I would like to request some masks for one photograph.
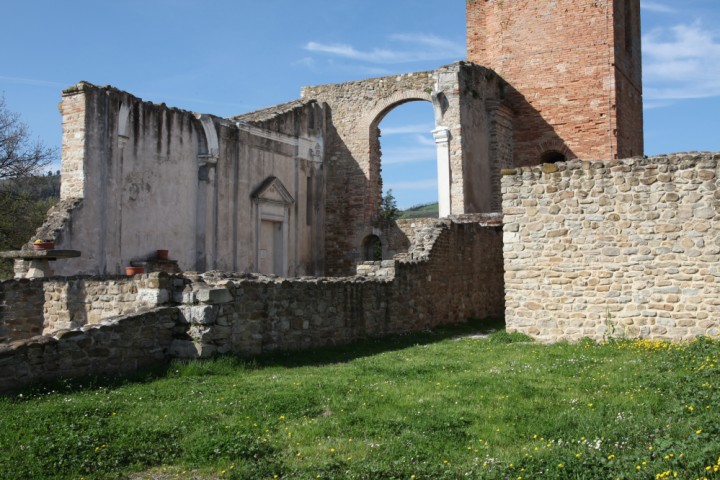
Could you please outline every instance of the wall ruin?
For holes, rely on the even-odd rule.
[[[15,326],[35,318],[36,325],[44,323],[45,335],[20,338],[0,346],[0,392],[13,389],[40,379],[55,379],[93,374],[109,374],[127,372],[139,367],[178,358],[195,358],[227,353],[250,356],[267,352],[297,350],[345,343],[389,334],[416,331],[475,318],[501,315],[503,310],[502,231],[498,217],[469,216],[457,221],[443,219],[418,230],[408,251],[393,261],[394,274],[383,277],[339,277],[286,279],[246,274],[213,272],[172,276],[165,273],[135,276],[131,279],[82,277],[8,281],[0,285],[5,292],[19,284],[45,298],[21,319],[8,315],[8,310],[0,309],[0,330],[18,331]],[[52,316],[73,309],[72,323],[48,321]],[[129,304],[137,308],[136,313],[123,315]],[[121,316],[105,317],[111,312]]]
[[[639,337],[678,341],[705,335],[720,335],[720,154],[692,153],[606,162],[575,161],[507,171],[503,178],[504,248],[506,301],[505,316],[508,330],[524,332],[545,341],[565,339],[620,337]]]
[[[388,112],[398,105],[411,101],[429,101],[435,110],[435,137],[438,150],[438,169],[440,216],[499,211],[500,200],[499,187],[493,188],[493,180],[499,181],[499,171],[511,162],[512,148],[512,128],[507,120],[512,114],[503,101],[504,81],[490,70],[465,62],[458,62],[431,72],[422,72],[330,85],[305,87],[301,97],[327,104],[331,117],[331,127],[328,131],[326,167],[327,188],[326,195],[326,249],[327,273],[333,275],[352,273],[364,238],[380,227],[378,213],[382,193],[381,160],[378,125]]]
[[[323,265],[322,238],[324,180],[322,170],[325,115],[322,106],[308,100],[275,107],[270,115],[258,112],[246,118],[222,119],[152,104],[111,87],[98,87],[83,82],[65,91],[60,108],[63,114],[63,147],[61,203],[38,232],[38,237],[55,240],[56,248],[82,251],[79,259],[57,261],[56,274],[118,274],[132,261],[145,259],[158,249],[168,249],[183,270],[204,270],[261,271],[261,250],[266,243],[258,232],[265,220],[282,228],[282,253],[278,270],[267,272],[288,275],[322,274]]]

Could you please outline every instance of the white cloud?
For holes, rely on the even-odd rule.
[[[431,132],[435,128],[433,124],[410,124],[412,125],[407,125],[381,128],[381,135],[384,136],[404,134],[413,134],[426,133]]]
[[[57,82],[35,79],[16,77],[4,76],[0,76],[0,82],[4,82],[13,83],[31,86],[43,86],[65,88],[71,85]]]
[[[678,11],[673,8],[658,2],[641,0],[641,9],[661,13],[674,13]]]
[[[681,24],[666,28],[655,28],[643,37],[643,62],[644,98],[649,101],[715,97],[720,95],[720,34],[706,29],[699,21],[692,24]]]
[[[429,146],[431,146],[435,147],[436,145],[434,139],[423,135],[418,135],[417,134],[416,139],[420,145]]]
[[[372,63],[386,64],[407,63],[432,60],[456,59],[465,57],[465,46],[433,35],[413,34],[394,34],[389,37],[390,42],[400,44],[410,44],[413,48],[408,48],[404,45],[400,48],[375,48],[371,50],[361,50],[351,45],[340,43],[325,43],[314,41],[308,42],[303,48],[308,51],[347,59]]]
[[[386,165],[395,164],[427,162],[436,162],[436,149],[433,147],[416,147],[414,148],[393,148],[382,152],[381,162]]]
[[[425,180],[406,181],[384,182],[383,184],[384,188],[388,189],[397,190],[418,190],[437,189],[437,179],[423,179]]]

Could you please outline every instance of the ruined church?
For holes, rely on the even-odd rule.
[[[82,82],[64,91],[60,107],[63,117],[61,220],[54,219],[41,234],[54,239],[57,247],[82,251],[81,258],[57,262],[56,274],[119,274],[126,266],[161,248],[170,250],[182,271],[213,270],[255,272],[291,277],[353,274],[369,240],[379,241],[386,259],[406,248],[378,219],[382,187],[378,124],[390,110],[407,101],[430,101],[434,107],[440,216],[501,212],[500,173],[503,169],[578,158],[587,160],[623,158],[643,154],[639,1],[635,0],[579,1],[467,1],[467,59],[432,71],[303,88],[299,100],[226,119],[150,103],[111,87],[99,87]]]
[[[0,392],[42,379],[125,372],[175,358],[203,358],[218,354],[251,355],[342,344],[367,338],[420,330],[473,318],[504,317],[508,331],[521,331],[543,341],[601,339],[614,335],[679,341],[720,332],[720,153],[696,152],[643,157],[640,0],[467,0],[467,59],[433,70],[337,84],[305,87],[295,101],[226,119],[151,103],[112,87],[81,82],[62,92],[63,139],[61,199],[36,234],[39,239],[54,241],[54,250],[14,252],[17,279],[0,283]],[[382,189],[379,123],[394,107],[415,100],[433,105],[440,219],[386,221],[379,217]],[[145,274],[124,276],[124,266],[145,264]],[[170,253],[170,259],[156,258],[158,250]]]

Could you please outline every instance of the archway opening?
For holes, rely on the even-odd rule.
[[[566,161],[566,156],[562,153],[556,150],[551,150],[544,153],[541,157],[541,163],[553,163],[562,162]]]
[[[401,213],[401,218],[438,218],[438,182],[437,149],[432,133],[435,128],[433,105],[427,101],[418,100],[399,104],[392,107],[382,117],[378,127],[380,159],[380,179],[382,186],[382,195],[385,199],[389,191]]]
[[[378,261],[382,260],[382,244],[380,238],[376,235],[372,234],[367,236],[363,239],[362,248],[363,261]]]

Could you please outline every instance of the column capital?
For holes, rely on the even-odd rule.
[[[434,138],[436,144],[448,143],[451,138],[450,130],[446,127],[438,127],[431,132]]]

